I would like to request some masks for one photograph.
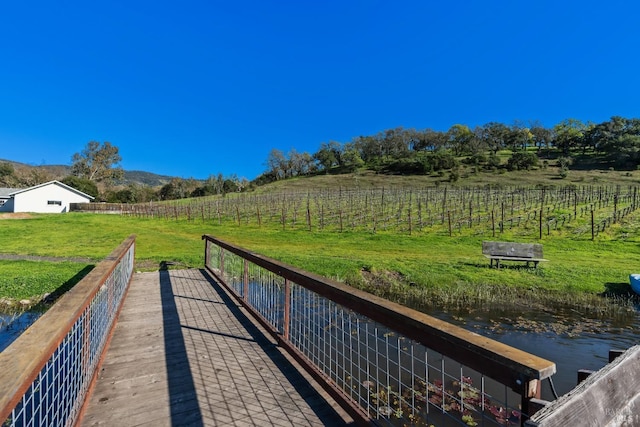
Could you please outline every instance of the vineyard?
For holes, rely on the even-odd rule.
[[[204,198],[140,204],[90,204],[82,210],[114,210],[123,214],[144,218],[158,218],[176,221],[199,221],[231,226],[277,227],[283,230],[305,230],[317,232],[346,232],[350,231],[389,232],[405,234],[430,233],[452,236],[473,235],[497,237],[506,232],[519,238],[540,239],[553,234],[568,233],[579,239],[593,239],[613,225],[620,222],[638,208],[637,186],[570,186],[555,188],[534,187],[492,188],[385,188],[362,190],[342,189],[270,194],[243,193],[213,198]]]

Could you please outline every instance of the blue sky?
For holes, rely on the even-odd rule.
[[[640,30],[638,24],[640,3],[616,1],[379,1],[375,0],[279,1],[140,1],[136,0],[56,1],[27,0],[0,3],[0,157],[30,164],[70,164],[72,155],[82,150],[89,140],[108,141],[119,148],[124,169],[203,179],[219,173],[253,179],[264,171],[270,149],[316,152],[322,142],[347,142],[358,135],[369,135],[394,127],[446,130],[455,123],[477,126],[492,121],[510,124],[517,120],[538,120],[549,127],[568,117],[601,123],[614,115],[640,118]]]

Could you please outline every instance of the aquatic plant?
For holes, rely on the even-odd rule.
[[[513,426],[521,424],[521,411],[507,408],[479,389],[474,386],[471,378],[463,376],[459,379],[451,379],[446,384],[440,379],[429,382],[419,379],[415,379],[416,388],[407,388],[401,394],[389,387],[370,381],[365,381],[361,384],[370,390],[370,403],[380,417],[388,419],[391,424],[406,426],[427,426],[429,415],[435,409],[440,413],[445,413],[450,417],[452,422],[473,427],[481,424],[486,425]]]

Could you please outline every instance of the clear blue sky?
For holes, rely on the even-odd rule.
[[[323,141],[347,142],[357,135],[370,135],[392,127],[445,130],[455,123],[477,126],[495,120],[509,125],[515,120],[538,120],[548,128],[568,117],[601,123],[613,116],[640,117],[640,4],[632,1],[425,1],[330,0],[316,1],[249,1],[25,0],[0,2],[0,157],[30,164],[71,164],[71,155],[82,150],[89,140],[108,141],[120,148],[123,168],[183,177],[203,178],[220,173],[253,179],[266,169],[265,163],[271,149],[315,152]]]

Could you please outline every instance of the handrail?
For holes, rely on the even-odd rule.
[[[4,421],[4,425],[58,425],[71,425],[79,414],[87,391],[96,374],[103,351],[132,277],[135,254],[135,234],[127,238],[77,284],[67,292],[43,315],[0,354],[0,421]]]
[[[555,363],[498,342],[414,310],[332,280],[313,274],[241,248],[209,235],[201,237],[206,241],[205,254],[205,264],[208,270],[224,282],[230,279],[224,270],[224,250],[225,250],[284,279],[285,287],[289,286],[290,282],[300,286],[347,309],[372,320],[407,339],[420,344],[475,371],[504,385],[522,396],[521,409],[524,414],[528,414],[528,399],[540,396],[540,380],[549,377],[555,373],[556,369]],[[289,317],[284,321],[285,326],[279,329],[273,326],[271,328],[280,341],[288,341],[286,329],[294,327],[289,313],[290,291],[286,290],[284,306],[277,309]],[[216,245],[221,249],[219,269],[211,265],[212,251],[210,244]],[[240,295],[245,302],[247,289],[247,268],[245,265],[243,283],[245,295]]]

